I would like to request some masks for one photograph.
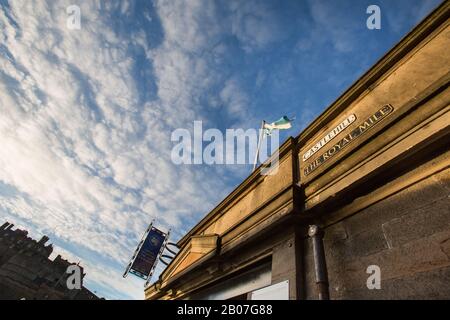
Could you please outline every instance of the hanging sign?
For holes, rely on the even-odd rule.
[[[154,227],[152,223],[147,230],[146,233],[138,246],[128,267],[124,274],[125,278],[128,272],[129,272],[145,280],[149,280],[156,265],[158,259],[164,249],[170,233],[165,233]]]

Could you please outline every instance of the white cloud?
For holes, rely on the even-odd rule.
[[[0,213],[4,218],[18,221],[39,233],[47,233],[63,243],[71,243],[71,248],[56,248],[70,255],[87,257],[84,263],[89,281],[103,288],[109,286],[112,297],[124,291],[138,298],[142,297],[141,282],[122,280],[120,266],[125,266],[148,222],[154,217],[163,228],[172,227],[175,239],[184,233],[230,190],[227,179],[231,173],[244,177],[247,168],[176,166],[170,162],[171,141],[170,134],[175,128],[190,128],[195,120],[203,120],[205,124],[213,126],[224,125],[247,128],[260,122],[251,111],[253,99],[247,91],[238,70],[227,69],[227,64],[238,55],[259,53],[285,39],[283,17],[267,4],[259,1],[226,1],[220,10],[216,1],[156,1],[152,8],[143,12],[134,1],[18,1],[0,6]],[[359,21],[347,21],[344,10],[336,12],[319,1],[308,1],[313,24],[296,48],[305,52],[318,45],[330,43],[339,54],[353,49],[349,31]],[[69,30],[66,26],[66,6],[79,3],[81,10],[81,30]],[[282,65],[277,74],[266,75],[260,72],[255,80],[257,88],[269,80],[283,82],[292,62]],[[300,117],[300,121],[310,121],[309,107],[313,102],[305,100],[306,110]],[[209,118],[211,109],[221,116],[219,120]],[[144,16],[142,21],[133,16],[137,11]],[[124,26],[121,19],[133,26]],[[155,36],[161,28],[161,37]],[[229,45],[233,40],[238,46]]]
[[[274,3],[255,1],[229,1],[228,4],[230,9],[233,13],[230,17],[231,32],[240,42],[243,49],[247,52],[251,52],[267,48],[269,46],[284,39],[284,35],[282,22],[282,17],[278,16],[273,8]]]
[[[231,31],[217,23],[214,2],[194,1],[185,2],[157,1],[156,7],[164,34],[162,42],[152,50],[146,39],[144,26],[130,34],[122,34],[111,28],[110,11],[118,8],[126,17],[135,4],[88,1],[80,2],[82,18],[81,30],[66,29],[66,7],[74,1],[13,1],[0,9],[1,44],[0,55],[0,182],[17,190],[13,196],[0,193],[0,212],[6,219],[19,220],[32,229],[71,244],[72,249],[56,248],[60,252],[80,257],[84,251],[93,252],[83,264],[88,274],[88,282],[104,288],[110,286],[112,292],[125,292],[137,298],[142,298],[142,282],[122,280],[120,271],[107,265],[97,264],[94,255],[124,267],[148,222],[155,216],[164,228],[174,227],[173,234],[177,237],[211,208],[229,189],[223,179],[212,179],[217,169],[175,166],[170,161],[170,133],[174,128],[190,126],[193,120],[206,119],[201,100],[210,87],[223,87],[214,98],[225,106],[230,114],[235,114],[248,103],[245,93],[234,80],[229,80],[211,68],[217,63],[215,50],[219,36]],[[129,48],[137,48],[146,54],[146,67],[151,67],[157,90],[155,98],[142,100],[142,84],[136,80],[136,62]]]
[[[238,80],[234,79],[228,79],[225,83],[224,87],[220,93],[220,97],[223,103],[228,106],[227,110],[232,116],[238,117],[245,118],[247,109],[249,108],[249,104],[250,100],[243,91],[240,86]]]

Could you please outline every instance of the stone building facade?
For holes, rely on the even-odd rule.
[[[49,238],[44,236],[38,241],[32,239],[28,236],[28,232],[20,229],[13,229],[13,224],[6,222],[0,228],[0,300],[16,300],[20,299],[33,300],[57,300],[61,299],[76,300],[95,300],[99,299],[96,295],[83,286],[79,289],[68,289],[66,282],[70,274],[66,272],[68,267],[74,264],[62,258],[59,254],[54,260],[49,259],[53,249],[52,245],[47,243]],[[85,274],[82,267],[80,266],[82,278],[84,278]]]
[[[445,1],[361,77],[299,135],[288,139],[279,149],[278,171],[272,175],[261,175],[261,165],[178,242],[180,250],[155,283],[145,289],[146,299],[252,299],[256,297],[298,299],[450,299],[450,90],[448,86],[450,78],[450,2]],[[371,286],[372,276],[379,276],[379,285]]]

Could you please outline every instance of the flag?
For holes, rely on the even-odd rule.
[[[286,116],[283,116],[283,117],[276,121],[271,123],[265,123],[264,121],[264,127],[263,125],[264,133],[267,135],[271,135],[272,131],[276,129],[280,130],[292,128],[292,121],[295,119],[290,119]]]
[[[267,123],[263,120],[259,138],[253,167],[253,171],[255,170],[258,162],[259,150],[260,150],[261,142],[263,139],[265,135],[270,136],[273,130],[281,130],[288,129],[292,127],[292,122],[294,118],[290,119],[286,116],[283,116],[283,117],[276,121],[271,123]]]

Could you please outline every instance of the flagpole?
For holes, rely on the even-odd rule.
[[[252,173],[255,170],[257,165],[259,153],[261,142],[261,141],[263,138],[264,126],[265,122],[266,121],[262,120],[261,127],[260,131],[259,136],[256,153],[255,156],[253,168]]]
[[[136,258],[138,253],[144,242],[154,223],[155,219],[152,219],[152,220],[148,227],[144,233],[128,265],[124,274],[123,273],[123,278],[126,278],[132,266],[132,265]]]

